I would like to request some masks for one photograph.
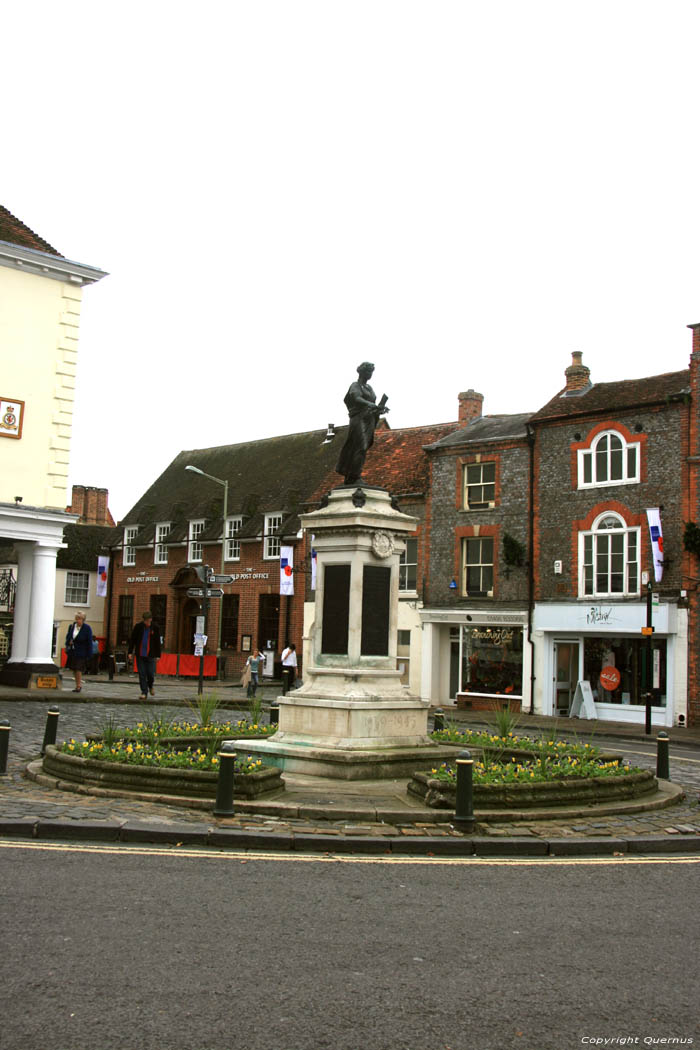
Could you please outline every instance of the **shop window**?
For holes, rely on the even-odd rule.
[[[281,549],[281,541],[280,537],[273,534],[281,527],[282,521],[282,515],[278,513],[265,514],[264,525],[264,558],[268,560],[279,558]]]
[[[418,543],[417,538],[409,538],[406,542],[406,550],[400,555],[399,570],[399,590],[414,592],[417,590],[417,557]]]
[[[134,595],[120,595],[119,599],[117,625],[117,645],[128,645],[130,638],[134,622]]]
[[[461,692],[509,697],[520,699],[522,695],[523,634],[521,626],[464,625],[451,631],[451,695]]]
[[[167,523],[158,523],[156,527],[154,563],[163,565],[168,563],[168,548],[166,542],[167,537],[170,531],[171,526],[169,522]]]
[[[87,605],[89,593],[89,573],[78,571],[68,571],[66,575],[65,600],[65,605]]]
[[[222,617],[221,638],[221,645],[222,649],[237,650],[239,611],[239,594],[225,594],[221,600],[221,613]]]
[[[640,455],[640,442],[628,443],[623,436],[615,431],[604,431],[596,437],[589,448],[578,450],[578,487],[582,488],[635,483],[639,482]]]
[[[134,526],[128,526],[124,528],[123,551],[123,566],[134,566],[136,563],[136,550],[134,544],[138,531],[138,525]]]
[[[470,510],[483,509],[495,506],[496,463],[492,461],[467,464],[464,468],[464,508]]]
[[[464,539],[462,545],[462,594],[469,597],[493,597],[494,563],[494,540],[490,537],[470,537]]]
[[[242,522],[242,517],[232,517],[226,519],[225,558],[226,561],[235,560],[240,560],[240,540],[239,536]]]
[[[612,636],[584,638],[584,677],[590,684],[594,699],[597,703],[645,705],[645,691],[651,690],[653,706],[666,706],[667,657],[665,639],[654,639],[651,649],[651,667],[644,667],[650,647],[645,639],[632,637]]]
[[[590,531],[579,533],[580,593],[581,597],[604,597],[634,595],[639,594],[640,566],[640,527],[628,527],[622,517],[615,513],[606,512],[596,519]]]
[[[196,563],[202,561],[202,544],[199,538],[204,530],[205,523],[204,519],[190,521],[189,526],[188,559],[188,563]]]

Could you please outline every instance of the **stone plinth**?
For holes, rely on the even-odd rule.
[[[395,508],[386,490],[354,485],[340,487],[330,492],[326,507],[301,517],[302,525],[313,534],[317,560],[317,583],[314,622],[305,655],[304,686],[279,699],[279,730],[272,738],[246,747],[247,752],[288,771],[352,779],[400,776],[424,767],[444,754],[427,734],[428,702],[409,695],[397,666],[399,563],[406,537],[415,531],[417,520]]]

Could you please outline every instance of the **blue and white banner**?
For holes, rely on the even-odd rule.
[[[655,581],[658,582],[662,580],[664,559],[663,550],[663,540],[659,508],[647,508],[647,515],[650,532]]]
[[[312,546],[311,555],[311,589],[316,590],[317,572],[317,552]],[[315,538],[312,534],[312,545]]]
[[[280,551],[280,595],[294,595],[293,563],[293,557],[294,549],[290,546],[281,546]]]
[[[110,557],[100,555],[98,558],[97,579],[96,592],[97,597],[107,597],[107,588],[109,565]]]

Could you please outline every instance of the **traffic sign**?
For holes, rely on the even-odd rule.
[[[192,597],[204,597],[204,588],[194,587],[187,588],[187,596]],[[223,596],[224,592],[222,588],[207,588],[207,598],[219,598]]]
[[[213,574],[208,577],[208,585],[224,585],[234,582],[234,575],[219,575]]]

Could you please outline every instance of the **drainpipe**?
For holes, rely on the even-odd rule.
[[[535,667],[535,646],[532,635],[533,626],[532,626],[534,607],[534,529],[535,523],[534,500],[534,471],[535,431],[528,422],[526,427],[529,450],[529,533],[528,544],[529,548],[528,559],[528,609],[527,630],[531,661],[530,668],[530,707],[528,713],[534,715]]]

